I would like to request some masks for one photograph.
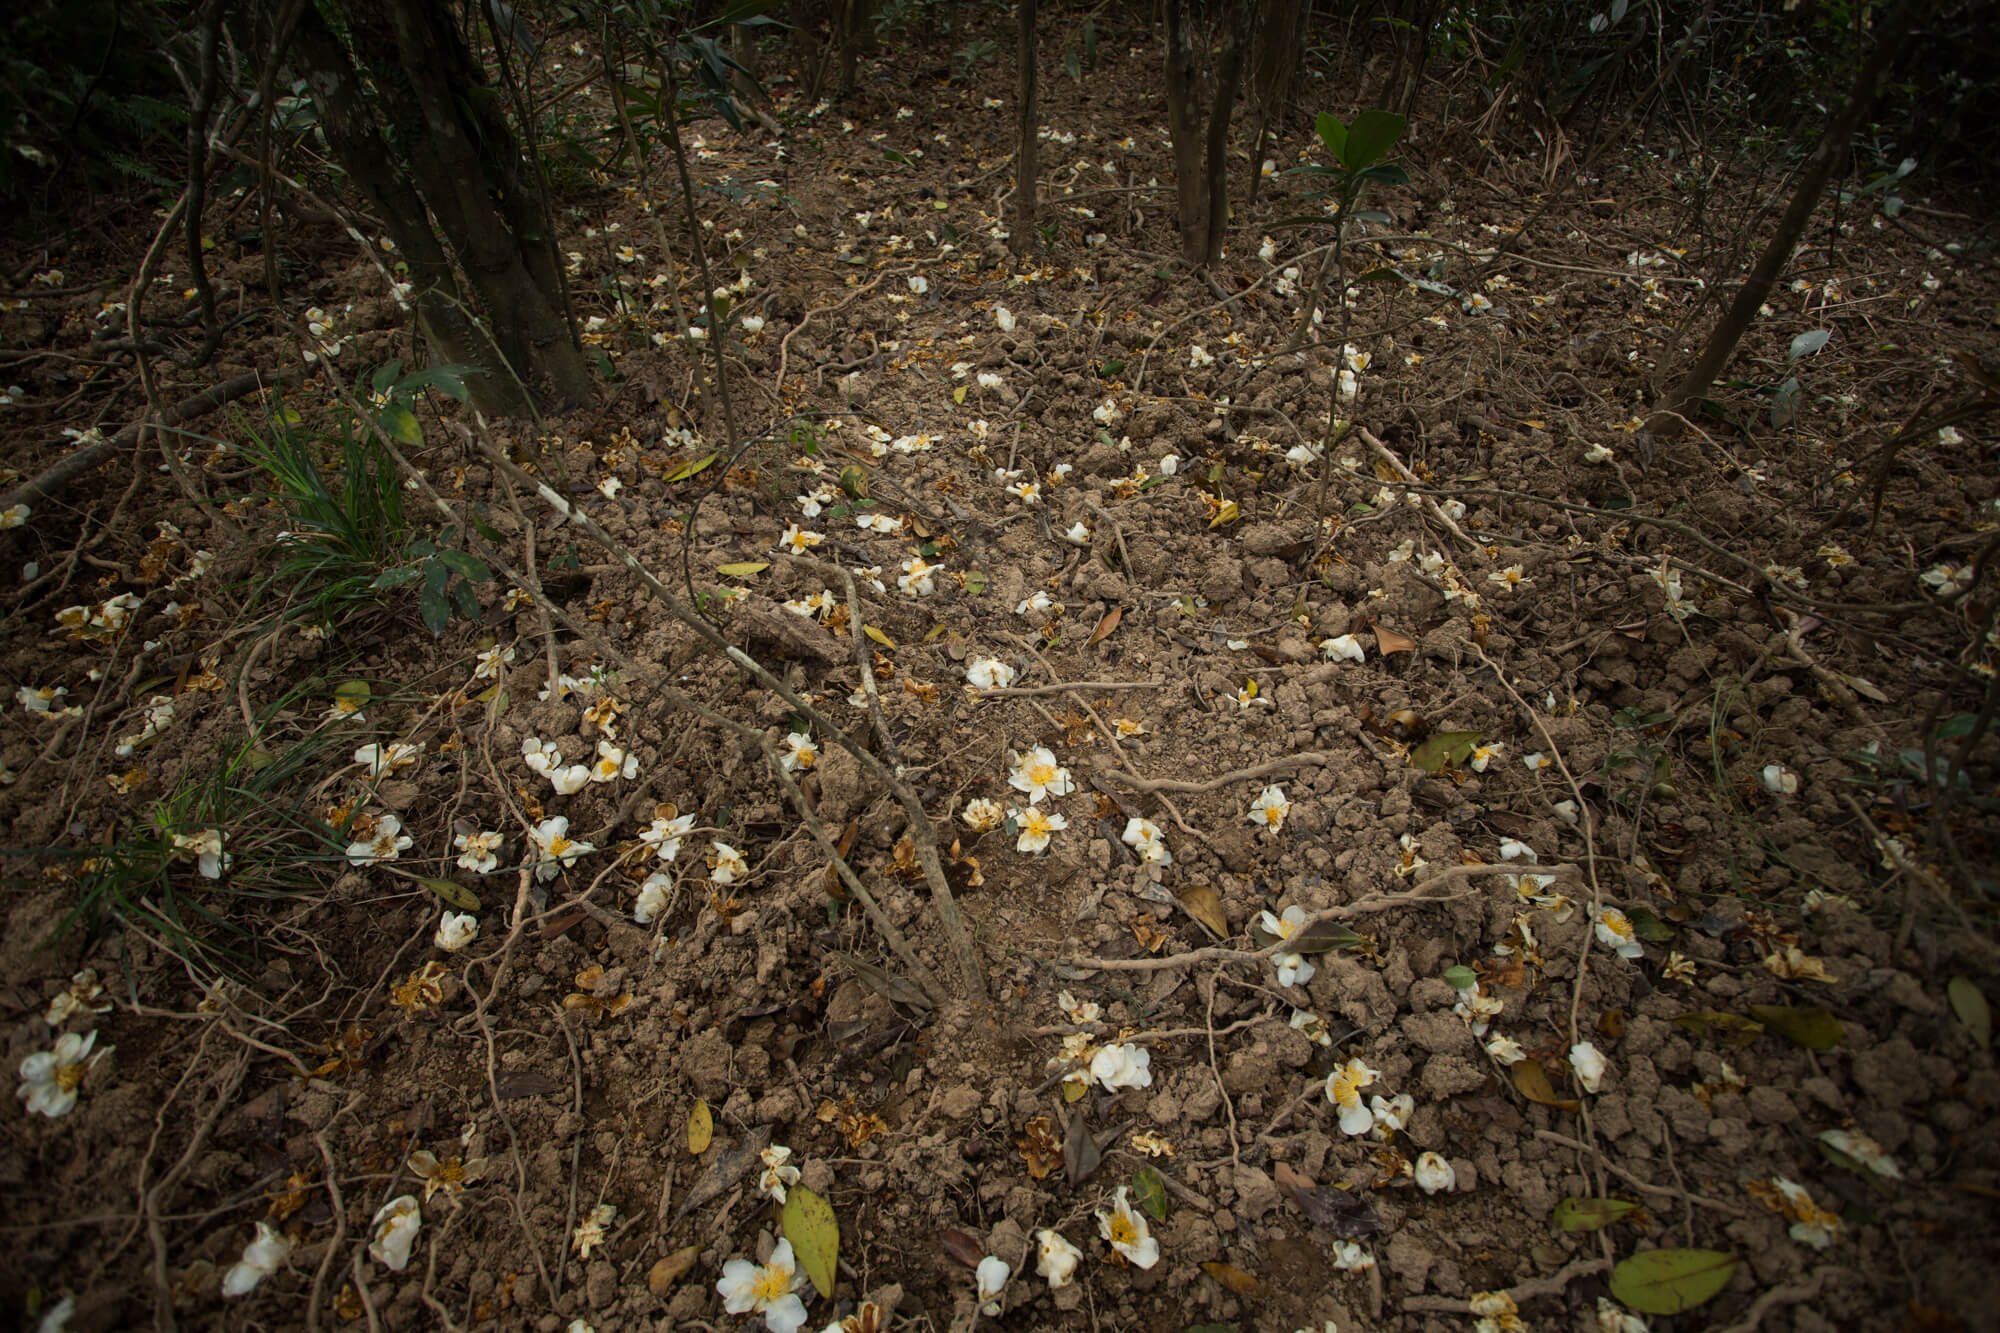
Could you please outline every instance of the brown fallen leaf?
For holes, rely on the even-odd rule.
[[[691,1270],[700,1251],[700,1246],[689,1246],[665,1256],[654,1263],[647,1274],[647,1284],[653,1295],[663,1299],[670,1295],[679,1282]]]
[[[1528,1100],[1573,1114],[1580,1110],[1580,1103],[1576,1100],[1557,1097],[1547,1073],[1539,1063],[1532,1059],[1524,1059],[1511,1066],[1512,1079],[1517,1091]]]
[[[1191,917],[1201,924],[1217,939],[1226,938],[1229,932],[1226,917],[1218,891],[1213,886],[1198,884],[1183,889],[1178,896],[1179,904]]]
[[[962,1230],[949,1229],[940,1234],[940,1246],[948,1256],[970,1269],[976,1269],[984,1257],[986,1252],[981,1242]]]
[[[1017,1141],[1031,1177],[1037,1180],[1046,1178],[1061,1159],[1062,1149],[1054,1134],[1052,1120],[1047,1116],[1037,1116],[1028,1121],[1024,1128],[1024,1137]]]
[[[1381,1220],[1369,1201],[1342,1190],[1319,1187],[1287,1163],[1278,1162],[1274,1170],[1274,1179],[1313,1224],[1338,1238],[1356,1239],[1379,1233]]]
[[[1093,646],[1104,639],[1116,629],[1122,618],[1122,606],[1113,606],[1101,619],[1087,642],[1086,647]]]
[[[1201,1269],[1237,1295],[1250,1296],[1261,1291],[1262,1284],[1255,1276],[1226,1263],[1210,1261],[1201,1263]]]
[[[1414,651],[1418,645],[1416,640],[1377,624],[1374,628],[1380,653],[1384,655]]]

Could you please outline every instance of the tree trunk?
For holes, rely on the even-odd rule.
[[[1801,172],[1790,203],[1754,269],[1680,383],[1646,425],[1653,434],[1670,438],[1680,434],[1687,416],[1705,396],[1780,276],[1837,166],[1849,150],[1854,132],[1872,100],[1880,75],[1890,64],[1924,0],[1906,0],[1878,27],[1875,45],[1857,72],[1844,104],[1828,123],[1813,154]]]
[[[1263,161],[1272,121],[1286,110],[1302,51],[1306,10],[1303,0],[1263,0],[1254,35],[1249,64],[1250,86],[1258,109],[1246,198],[1254,207],[1261,189]]]
[[[1165,72],[1169,128],[1174,156],[1182,255],[1191,266],[1202,266],[1206,249],[1206,195],[1203,173],[1203,146],[1200,139],[1199,87],[1184,0],[1163,0],[1167,47]]]
[[[1219,261],[1230,216],[1227,195],[1227,140],[1244,62],[1244,54],[1257,6],[1241,2],[1229,16],[1225,44],[1217,67],[1214,99],[1210,110],[1206,149],[1206,223],[1200,264],[1207,266]]]
[[[485,328],[474,319],[461,294],[452,261],[437,238],[414,183],[390,151],[379,126],[361,94],[360,81],[341,43],[313,5],[302,8],[290,56],[302,69],[330,147],[373,212],[383,222],[408,266],[420,323],[441,357],[450,362],[471,366],[483,372],[469,377],[468,389],[476,406],[497,416],[526,416],[530,399]]]
[[[1032,251],[1036,224],[1039,169],[1037,91],[1037,61],[1035,40],[1038,0],[1018,0],[1018,56],[1019,72],[1016,177],[1010,232],[1010,248],[1018,257]]]

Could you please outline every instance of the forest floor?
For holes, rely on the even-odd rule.
[[[1155,49],[1106,42],[1089,80],[1044,75],[1045,245],[1018,264],[995,234],[1012,144],[1011,60],[957,78],[944,54],[866,63],[857,94],[829,108],[775,83],[783,137],[703,123],[688,141],[715,284],[739,283],[729,353],[740,450],[695,389],[711,348],[672,337],[662,236],[685,254],[676,195],[584,186],[561,200],[579,318],[611,373],[601,405],[497,437],[426,408],[411,524],[463,505],[542,600],[504,574],[438,637],[418,620],[416,584],[273,628],[310,590],[265,587],[288,515],[242,452],[271,429],[251,399],[177,437],[179,479],[147,451],[77,481],[6,533],[0,672],[18,729],[0,741],[9,863],[0,973],[11,1069],[64,1033],[96,1033],[74,1110],[0,1115],[6,1322],[74,1298],[70,1327],[722,1328],[724,1262],[769,1256],[780,1230],[759,1150],[780,1145],[841,1230],[835,1299],[806,1292],[810,1327],[1089,1329],[1472,1329],[1479,1293],[1511,1292],[1528,1327],[1594,1329],[1613,1311],[1612,1263],[1649,1249],[1717,1252],[1641,1285],[1655,1304],[1714,1275],[1719,1293],[1654,1329],[1991,1329],[2000,1249],[2000,1078],[1989,1043],[2000,741],[1964,746],[1991,691],[1997,466],[1987,418],[1884,444],[1969,393],[1994,352],[1994,270],[1939,248],[1971,232],[1949,203],[1893,221],[1830,206],[1737,355],[1720,418],[1673,442],[1642,434],[1646,390],[1716,317],[1703,282],[1780,178],[1628,142],[1559,194],[1536,158],[1419,121],[1399,153],[1413,175],[1350,240],[1353,424],[1323,455],[1343,314],[1286,352],[1331,229],[1276,225],[1321,207],[1283,173],[1239,210],[1211,282],[1179,266]],[[79,230],[0,318],[14,360],[0,438],[22,477],[71,448],[60,429],[131,420],[139,389],[76,364],[149,239],[111,224]],[[156,363],[169,402],[243,371],[291,366],[309,305],[342,377],[413,355],[382,275],[332,222],[286,228],[289,308],[193,376]],[[864,764],[772,684],[714,653],[616,556],[494,465],[496,451],[527,467],[868,753]],[[799,792],[906,943],[900,952],[839,882],[768,758],[800,756]],[[378,1207],[425,1195],[407,1268],[368,1252]],[[1099,1226],[1123,1186],[1159,1249],[1147,1268],[1114,1254]],[[214,253],[226,300],[259,300],[265,257],[236,231]],[[1252,932],[1292,907],[1323,920],[1297,967]],[[283,1238],[253,1294],[220,1294],[261,1221]],[[934,837],[973,964],[963,967],[922,866]],[[526,760],[529,741],[604,770],[572,792]],[[538,875],[536,831],[558,816],[588,849]],[[1083,1252],[1066,1286],[1035,1273],[1043,1229]],[[477,937],[439,948],[442,895],[468,895]],[[991,1253],[1015,1275],[981,1316],[971,1265]],[[1011,782],[1039,746],[1064,773],[1035,797]],[[287,398],[310,423],[338,410],[322,375]],[[491,873],[461,868],[456,838],[496,832]],[[128,907],[50,938],[87,893]],[[1281,172],[1314,157],[1290,124],[1267,151]],[[676,856],[639,834],[683,815]],[[1777,386],[1797,376],[1791,419],[1772,425]],[[206,827],[232,859],[202,876]],[[365,745],[415,747],[372,773]]]

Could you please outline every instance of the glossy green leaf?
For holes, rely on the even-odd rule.
[[[423,434],[421,425],[408,407],[401,403],[393,403],[378,413],[378,422],[384,431],[396,442],[407,447],[413,447],[423,444]]]
[[[1164,1222],[1166,1215],[1166,1195],[1164,1181],[1156,1170],[1148,1166],[1139,1168],[1133,1175],[1132,1182],[1133,1191],[1140,1208],[1155,1221]]]
[[[782,1209],[781,1220],[783,1234],[790,1242],[800,1266],[823,1298],[831,1298],[834,1290],[839,1247],[839,1229],[832,1207],[825,1199],[802,1185],[792,1185]]]
[[[1455,990],[1464,990],[1473,987],[1478,981],[1477,973],[1470,967],[1463,965],[1455,965],[1445,970],[1441,978]]]
[[[1703,1249],[1659,1249],[1636,1254],[1616,1264],[1608,1280],[1613,1297],[1640,1314],[1675,1315],[1707,1302],[1727,1285],[1741,1261],[1728,1253]]]
[[[1347,127],[1344,150],[1340,155],[1341,164],[1351,172],[1360,173],[1372,167],[1383,158],[1402,136],[1407,126],[1407,119],[1399,114],[1378,110],[1360,112]]]
[[[1636,936],[1643,941],[1659,943],[1672,940],[1676,933],[1672,927],[1649,909],[1642,906],[1626,908],[1626,913]]]
[[[451,572],[448,566],[437,560],[426,560],[423,566],[423,585],[420,595],[419,609],[424,625],[436,636],[440,636],[448,625],[450,616],[450,606],[448,598],[448,584]]]
[[[1345,123],[1331,113],[1321,111],[1316,118],[1316,128],[1318,136],[1336,160],[1344,163],[1348,136],[1348,129]]]
[[[1736,1014],[1720,1011],[1694,1011],[1677,1016],[1674,1022],[1694,1036],[1711,1035],[1733,1046],[1744,1046],[1755,1040],[1764,1030],[1763,1024]]]
[[[1599,1230],[1637,1210],[1637,1204],[1617,1199],[1567,1197],[1560,1201],[1554,1211],[1552,1219],[1557,1227],[1566,1232],[1583,1232]]]
[[[1337,949],[1354,947],[1366,943],[1362,937],[1350,929],[1334,921],[1322,921],[1313,924],[1297,934],[1290,942],[1293,951],[1302,954],[1317,954]]]

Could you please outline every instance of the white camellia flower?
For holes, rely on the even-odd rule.
[[[588,1259],[593,1249],[605,1244],[618,1211],[615,1205],[600,1203],[581,1219],[572,1234],[572,1245],[581,1258]]]
[[[374,1216],[368,1250],[369,1254],[392,1271],[402,1272],[409,1263],[414,1243],[422,1225],[421,1205],[415,1196],[405,1194],[384,1204]]]
[[[1181,461],[1178,455],[1170,454],[1159,459],[1159,471],[1162,476],[1175,476],[1178,472]]]
[[[631,780],[637,777],[639,770],[638,760],[627,751],[608,740],[599,740],[597,744],[598,758],[589,770],[589,781],[597,783],[611,782],[620,778]]]
[[[789,1188],[799,1181],[800,1169],[789,1164],[794,1151],[789,1146],[773,1145],[762,1150],[760,1156],[765,1168],[759,1182],[759,1191],[782,1205],[787,1200]]]
[[[1016,757],[1009,781],[1011,786],[1027,795],[1030,804],[1039,804],[1045,795],[1057,797],[1069,794],[1076,788],[1068,770],[1057,763],[1052,752],[1045,747],[1037,746]]]
[[[16,1094],[30,1113],[57,1118],[70,1112],[77,1104],[82,1079],[88,1067],[116,1048],[108,1047],[92,1056],[97,1034],[94,1030],[86,1034],[66,1033],[57,1038],[52,1050],[28,1054],[19,1067],[20,1084]]]
[[[1120,1185],[1114,1193],[1110,1210],[1099,1209],[1096,1214],[1101,1236],[1110,1243],[1113,1249],[1139,1268],[1149,1269],[1159,1262],[1160,1252],[1157,1241],[1151,1237],[1145,1219],[1133,1210],[1128,1200],[1129,1187]]]
[[[596,850],[593,844],[568,837],[569,821],[568,816],[556,816],[543,821],[534,831],[531,837],[543,855],[534,867],[536,878],[545,882],[553,879],[582,856]]]
[[[1152,1082],[1149,1050],[1131,1043],[1116,1043],[1099,1047],[1091,1057],[1089,1072],[1106,1090],[1114,1092],[1126,1087],[1149,1087]]]
[[[977,798],[967,803],[960,817],[967,826],[976,832],[986,832],[1001,826],[1007,818],[1007,811],[997,802],[987,798]]]
[[[1142,863],[1165,866],[1172,864],[1172,856],[1164,841],[1162,831],[1150,820],[1135,817],[1128,820],[1120,839],[1135,851]]]
[[[981,690],[1003,689],[1009,687],[1017,676],[1013,667],[998,659],[990,657],[974,657],[969,663],[966,673],[968,682],[974,687]]]
[[[371,744],[360,747],[353,754],[353,761],[366,767],[369,778],[390,776],[415,763],[426,747],[422,743],[412,744],[394,742],[386,746]]]
[[[582,790],[591,780],[593,771],[592,766],[581,763],[564,767],[553,767],[547,775],[555,792],[559,795],[572,795]]]
[[[749,864],[739,851],[727,844],[715,840],[711,845],[711,880],[718,885],[726,885],[749,875]]]
[[[1057,1232],[1047,1228],[1036,1230],[1037,1259],[1036,1273],[1046,1279],[1051,1289],[1058,1289],[1069,1284],[1082,1257],[1082,1250]]]
[[[1629,918],[1623,911],[1615,907],[1605,906],[1593,908],[1595,916],[1594,931],[1597,939],[1625,959],[1641,958],[1644,952]]]
[[[1335,1240],[1330,1250],[1335,1268],[1340,1271],[1361,1272],[1373,1268],[1376,1263],[1371,1253],[1354,1241]]]
[[[434,937],[435,946],[446,952],[457,952],[470,944],[478,937],[479,925],[477,917],[470,913],[457,913],[445,911]]]
[[[497,831],[478,831],[473,833],[456,835],[453,846],[460,852],[456,862],[460,869],[483,875],[491,873],[498,865],[497,854],[504,842],[504,835]]]
[[[360,825],[366,829],[346,850],[350,865],[363,866],[377,862],[397,860],[401,852],[415,844],[412,837],[402,833],[398,816],[384,814],[376,817],[358,816],[350,826],[351,833]]]
[[[817,764],[820,752],[806,732],[791,732],[786,739],[784,752],[779,755],[781,767],[788,772],[809,770]]]
[[[996,304],[993,311],[996,325],[1002,333],[1010,333],[1014,331],[1017,323],[1016,318],[1008,308],[1003,305]]]
[[[919,555],[901,563],[903,572],[897,579],[899,589],[906,595],[914,597],[931,596],[935,590],[934,576],[938,566],[930,564]]]
[[[248,1295],[267,1277],[271,1276],[285,1262],[292,1250],[292,1244],[265,1221],[257,1221],[253,1238],[246,1246],[240,1259],[226,1271],[222,1283],[222,1293],[227,1299]]]
[[[634,909],[634,919],[638,924],[647,925],[664,914],[667,908],[673,881],[665,872],[655,872],[647,877],[641,886]]]
[[[989,1255],[982,1259],[975,1270],[976,1291],[975,1300],[981,1307],[981,1312],[989,1317],[998,1317],[1001,1312],[1001,1306],[997,1298],[1001,1295],[1011,1275],[1011,1267],[998,1257]]]
[[[1091,538],[1091,533],[1085,523],[1078,521],[1063,534],[1065,540],[1072,544],[1080,547],[1089,545]]]
[[[1260,913],[1259,923],[1264,932],[1279,941],[1287,941],[1304,928],[1308,920],[1308,914],[1302,906],[1294,904],[1284,909],[1282,915],[1275,915],[1267,910]],[[1316,967],[1299,952],[1281,951],[1272,956],[1280,984],[1287,987],[1306,984],[1316,973]]]
[[[562,755],[556,743],[544,741],[531,735],[522,741],[522,752],[524,760],[533,771],[545,777],[562,764]]]
[[[1320,646],[1323,654],[1328,660],[1363,662],[1366,656],[1364,647],[1358,637],[1352,634],[1344,634],[1323,640]]]
[[[1776,795],[1794,795],[1798,791],[1799,783],[1797,776],[1781,764],[1773,764],[1765,765],[1761,772],[1762,785],[1767,792]]]
[[[233,858],[223,850],[223,836],[220,829],[209,828],[192,835],[175,834],[173,839],[176,850],[196,853],[198,872],[204,877],[218,880]]]
[[[1569,1061],[1579,1083],[1587,1093],[1596,1094],[1608,1067],[1603,1056],[1591,1042],[1581,1042],[1572,1046],[1569,1053]]]
[[[654,847],[656,856],[662,861],[674,861],[677,857],[682,840],[694,828],[695,818],[691,815],[669,815],[663,812],[671,807],[657,807],[655,816],[650,826],[639,835],[641,841]]]
[[[1485,1043],[1484,1049],[1490,1056],[1503,1065],[1510,1066],[1526,1058],[1526,1051],[1517,1041],[1504,1035],[1496,1035]]]
[[[1326,1083],[1327,1099],[1340,1108],[1339,1126],[1350,1137],[1368,1133],[1375,1125],[1373,1112],[1361,1100],[1361,1089],[1373,1085],[1380,1073],[1358,1058],[1353,1058],[1329,1073]]]
[[[716,1289],[725,1298],[725,1310],[732,1314],[759,1313],[772,1333],[795,1333],[806,1322],[806,1307],[794,1291],[802,1276],[789,1239],[780,1239],[767,1264],[759,1265],[749,1260],[733,1259],[726,1263]]]
[[[1265,788],[1249,810],[1247,817],[1250,822],[1275,834],[1280,831],[1291,807],[1280,786],[1274,785]]]
[[[1015,809],[1010,815],[1017,820],[1019,831],[1016,849],[1024,853],[1040,853],[1048,847],[1051,833],[1067,828],[1066,818],[1059,813],[1046,813],[1033,805],[1024,810]]]
[[[1370,1113],[1373,1118],[1375,1131],[1386,1139],[1390,1133],[1403,1131],[1415,1110],[1413,1095],[1406,1093],[1387,1098],[1377,1094],[1370,1098]]]
[[[1421,1154],[1413,1165],[1413,1174],[1416,1183],[1427,1195],[1454,1189],[1456,1184],[1455,1170],[1445,1158],[1435,1151],[1426,1151]]]
[[[1877,1175],[1890,1179],[1903,1179],[1903,1174],[1895,1161],[1877,1141],[1858,1130],[1834,1128],[1823,1131],[1817,1136],[1819,1141],[1859,1163]]]

